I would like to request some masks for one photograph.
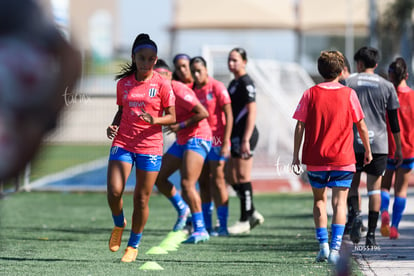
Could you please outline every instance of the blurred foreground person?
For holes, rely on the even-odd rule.
[[[0,165],[0,180],[8,179],[18,174],[34,156],[43,138],[47,132],[55,128],[57,119],[64,106],[64,94],[70,94],[81,71],[81,61],[79,52],[70,44],[66,41],[57,28],[46,16],[34,0],[0,1],[0,150],[1,154]]]

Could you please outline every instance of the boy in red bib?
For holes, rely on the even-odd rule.
[[[323,51],[318,60],[318,70],[325,81],[306,90],[299,103],[293,117],[298,120],[295,131],[293,160],[292,165],[295,173],[300,174],[300,165],[299,152],[304,132],[305,136],[302,157],[303,163],[307,165],[308,174],[314,197],[313,213],[316,230],[316,236],[320,245],[320,250],[316,258],[318,262],[328,260],[331,264],[336,264],[339,258],[339,253],[346,220],[346,203],[348,191],[352,181],[356,163],[353,146],[353,124],[355,123],[365,147],[365,163],[368,164],[372,158],[367,129],[364,120],[364,116],[355,91],[338,83],[344,67],[344,57],[339,51]],[[327,203],[327,187],[332,188],[332,201],[333,215],[331,229],[333,236],[328,246],[327,215],[326,207]]]

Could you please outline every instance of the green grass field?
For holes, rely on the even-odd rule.
[[[129,229],[124,233],[122,249],[114,254],[108,250],[107,243],[113,225],[105,193],[60,193],[34,192],[32,193],[13,193],[0,200],[0,275],[178,275],[332,275],[332,268],[327,263],[313,263],[318,250],[318,244],[314,237],[314,228],[312,214],[312,195],[308,193],[298,194],[279,194],[259,195],[255,196],[255,206],[265,216],[265,224],[257,227],[248,235],[223,238],[213,238],[207,243],[196,245],[180,245],[177,251],[172,251],[162,255],[150,255],[145,253],[153,247],[158,246],[166,238],[175,221],[176,215],[168,200],[155,193],[150,200],[150,215],[139,250],[139,255],[136,263],[126,264],[120,262],[129,235]],[[45,145],[36,159],[32,163],[32,180],[83,163],[107,156],[110,145]],[[235,223],[239,212],[239,204],[237,198],[231,197],[229,224]],[[126,218],[130,218],[132,213],[132,194],[126,194],[124,198]],[[158,271],[138,270],[146,262],[155,262],[164,269]]]
[[[233,237],[214,237],[207,243],[195,245],[180,245],[177,251],[173,251],[163,255],[147,255],[146,253],[151,247],[160,245],[169,232],[175,220],[176,215],[168,200],[155,193],[150,200],[150,216],[146,226],[136,262],[128,264],[120,262],[129,234],[124,232],[122,249],[115,253],[109,251],[107,243],[112,227],[110,212],[103,193],[17,193],[0,200],[0,232],[1,238],[0,275],[131,275],[135,274],[156,275],[330,275],[331,267],[325,263],[313,263],[319,246],[314,237],[313,221],[311,212],[312,198],[310,194],[288,194],[258,195],[255,199],[256,206],[265,217],[265,223],[257,227],[248,235]],[[238,202],[233,196],[230,200],[230,224],[237,220]],[[149,261],[157,262],[164,270],[156,271],[139,270],[140,266]],[[129,193],[125,198],[125,214],[128,219],[132,212],[132,197]]]

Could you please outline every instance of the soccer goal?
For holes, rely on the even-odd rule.
[[[254,57],[249,57],[247,71],[255,83],[257,91],[257,118],[256,123],[259,130],[259,141],[255,153],[255,160],[254,162],[255,170],[262,170],[264,174],[267,171],[274,175],[281,176],[288,174],[288,169],[292,160],[294,130],[296,122],[292,116],[303,92],[314,84],[313,80],[303,68],[295,63],[280,62],[276,60],[255,59]],[[227,63],[228,52],[234,47],[230,46],[204,46],[202,52],[203,56],[207,62],[210,75],[228,85],[232,77],[228,70]]]

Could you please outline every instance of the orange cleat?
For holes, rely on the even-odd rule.
[[[128,246],[125,251],[124,255],[121,260],[121,262],[134,262],[136,260],[138,253],[138,249],[130,246]]]
[[[119,250],[121,244],[122,236],[124,230],[128,221],[124,220],[124,225],[123,227],[119,227],[115,226],[112,231],[111,236],[109,240],[109,247],[110,251],[115,252]]]

